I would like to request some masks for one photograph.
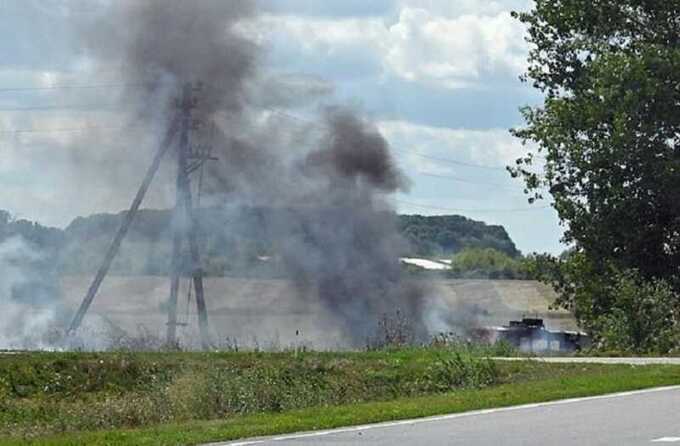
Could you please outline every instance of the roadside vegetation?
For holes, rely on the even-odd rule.
[[[435,414],[680,383],[680,367],[664,366],[629,367],[588,364],[551,364],[528,361],[506,362],[487,359],[488,355],[510,352],[504,345],[500,351],[490,347],[443,344],[430,347],[348,353],[292,352],[270,353],[30,353],[0,356],[0,444],[186,444],[254,435],[270,434]]]
[[[53,433],[144,426],[163,423],[218,419],[264,412],[281,412],[308,407],[330,406],[417,396],[449,391],[458,388],[480,388],[501,382],[506,374],[493,362],[482,357],[482,350],[494,355],[495,350],[462,347],[453,349],[440,347],[429,349],[414,349],[357,353],[211,353],[25,353],[0,357],[0,435],[27,438]]]

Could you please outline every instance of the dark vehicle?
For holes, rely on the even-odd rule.
[[[517,347],[524,352],[571,352],[580,350],[590,345],[591,339],[586,333],[575,331],[554,331],[546,329],[542,319],[532,318],[524,318],[520,321],[510,321],[508,325],[497,327],[488,327],[477,330],[476,334],[480,340],[492,343],[503,340]]]

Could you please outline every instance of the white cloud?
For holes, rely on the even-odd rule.
[[[456,0],[399,0],[399,6],[401,9],[406,8],[414,8],[425,9],[436,15],[451,18],[472,14],[477,15],[495,15],[502,12],[517,10],[528,10],[533,2],[529,0]]]
[[[260,37],[259,41],[267,41],[272,42],[274,38],[280,35],[287,37],[304,50],[311,50],[322,51],[331,56],[333,51],[338,48],[346,45],[357,46],[367,45],[374,49],[380,48],[385,36],[386,28],[382,20],[375,18],[352,18],[344,19],[300,17],[296,16],[265,15],[259,18],[258,22],[243,28],[247,33]]]
[[[524,70],[527,48],[523,39],[524,27],[510,16],[509,10],[501,8],[497,2],[493,2],[489,11],[477,11],[450,17],[422,8],[406,5],[402,7],[395,22],[391,23],[384,18],[359,18],[337,19],[271,15],[261,18],[260,34],[261,40],[276,42],[294,42],[307,58],[311,54],[329,61],[350,49],[363,58],[368,51],[376,62],[375,67],[382,67],[382,73],[375,73],[448,88],[459,88],[473,86],[483,86],[486,80],[501,77],[513,79]]]
[[[465,163],[493,167],[500,171],[507,165],[512,164],[515,160],[526,152],[520,141],[509,133],[507,129],[489,129],[479,130],[440,128],[414,124],[404,121],[383,121],[378,124],[381,131],[396,150],[407,155],[409,161],[422,173],[450,173],[454,171],[454,165],[417,155],[425,155],[433,158],[450,159]]]
[[[526,52],[522,37],[524,32],[522,25],[515,22],[508,12],[501,12],[493,16],[471,15],[464,15],[451,19],[433,15],[430,10],[405,8],[401,12],[399,22],[389,28],[389,51],[386,55],[385,62],[390,69],[399,76],[410,80],[436,84],[451,88],[457,88],[479,84],[484,78],[500,74],[514,75],[523,71]]]

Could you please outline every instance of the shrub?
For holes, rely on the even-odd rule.
[[[616,276],[614,281],[607,291],[611,300],[611,306],[609,312],[597,318],[592,326],[599,347],[608,350],[615,350],[653,353],[668,353],[680,350],[680,297],[665,280],[643,281],[635,271],[627,271]]]
[[[453,256],[451,266],[450,274],[455,277],[468,278],[511,279],[525,279],[529,276],[522,258],[514,258],[503,252],[490,248],[467,248]]]
[[[450,356],[442,357],[431,366],[425,375],[426,385],[430,390],[439,392],[446,391],[461,387],[466,388],[480,388],[494,383],[498,378],[498,371],[495,364],[487,358],[476,357],[469,353],[464,353],[457,351],[453,351]]]
[[[518,356],[519,352],[518,348],[506,340],[501,340],[491,343],[473,340],[461,336],[452,332],[447,333],[440,333],[432,337],[429,345],[431,348],[444,349],[452,351],[462,352],[479,357],[509,357]]]

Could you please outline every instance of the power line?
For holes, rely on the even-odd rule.
[[[110,83],[108,84],[76,85],[60,85],[40,87],[16,87],[0,88],[0,93],[6,92],[41,91],[64,90],[94,89],[114,88],[125,87],[144,87],[153,86],[156,84],[150,83]]]
[[[435,174],[425,173],[416,173],[416,174],[424,176],[432,177],[447,180],[466,183],[470,184],[488,186],[495,189],[501,189],[509,191],[518,192],[522,193],[524,196],[524,189],[520,189],[519,187],[513,187],[509,185],[503,185],[496,183],[491,183],[480,181],[476,181],[465,179],[460,178],[452,176]]]
[[[0,130],[0,134],[42,133],[75,132],[85,131],[93,129],[100,129],[121,130],[127,127],[86,126],[77,128],[27,129],[5,130]],[[420,175],[477,185],[482,185],[516,191],[518,189],[495,183],[482,182],[465,179],[453,176],[427,173],[419,173]],[[103,104],[97,105],[90,105],[52,106],[42,106],[0,109],[0,111],[19,111],[42,110],[50,110],[94,107],[101,107]],[[447,162],[464,166],[498,170],[504,170],[504,168],[463,162],[446,158],[434,157],[413,151],[408,151],[408,153],[413,153],[419,156],[443,162]],[[277,110],[273,110],[274,113],[308,124],[319,129],[328,130],[328,127],[320,125],[311,121]],[[406,150],[392,147],[393,149],[405,154]],[[94,88],[99,86],[78,86],[84,88],[92,87]],[[106,106],[113,106],[116,104],[106,104]]]
[[[87,126],[70,128],[30,128],[10,130],[0,130],[0,134],[10,134],[33,133],[50,133],[71,132],[75,132],[86,131],[95,129],[110,130],[123,130],[130,127],[133,127],[134,125],[114,127],[112,126],[102,126],[95,125],[91,126]]]
[[[25,111],[55,110],[92,110],[119,107],[121,104],[115,104],[77,104],[67,105],[59,106],[61,105],[38,106],[21,107],[7,108],[0,108],[0,111],[6,112]]]
[[[406,150],[402,148],[397,148],[393,147],[393,149],[399,152],[404,153],[409,153],[423,158],[451,164],[469,167],[491,170],[505,171],[506,167],[485,165],[465,162],[448,158],[441,157],[428,155],[414,150]]]
[[[471,209],[453,208],[434,206],[423,204],[421,204],[403,200],[395,199],[394,201],[398,203],[412,206],[421,208],[428,209],[451,212],[485,212],[496,213],[494,212],[503,213],[526,212],[547,209],[552,207],[548,205],[530,208],[501,209]]]
[[[414,150],[407,150],[403,148],[397,148],[390,144],[390,147],[398,152],[412,154],[425,158],[442,162],[469,167],[493,170],[506,171],[506,166],[494,166],[465,162],[448,158],[431,156]],[[304,118],[299,117],[277,109],[272,109],[272,113],[289,118],[296,121],[300,122],[324,131],[328,131],[329,127]]]
[[[470,184],[476,185],[480,185],[492,187],[498,189],[502,189],[512,191],[519,191],[519,189],[515,187],[511,187],[506,185],[502,185],[497,183],[492,183],[480,181],[476,181],[460,178],[453,176],[419,172],[418,175],[436,178],[453,181]]]

